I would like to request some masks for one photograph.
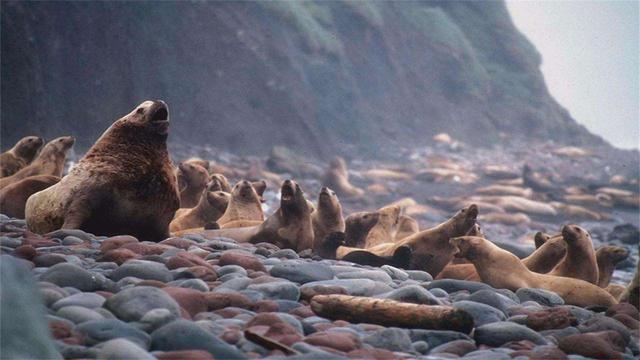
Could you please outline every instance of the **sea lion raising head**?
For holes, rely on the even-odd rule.
[[[325,237],[330,234],[338,232],[343,233],[345,230],[345,223],[342,211],[342,207],[336,193],[328,187],[322,187],[318,197],[318,205],[316,211],[313,211],[312,216],[312,221],[314,233],[314,251],[317,252],[322,248]]]
[[[584,229],[576,225],[566,225],[561,229],[562,237],[567,244],[567,252],[564,258],[549,274],[552,275],[570,277],[584,280],[593,284],[597,284],[598,280],[598,269],[596,256],[590,234]]]
[[[49,141],[42,149],[35,159],[31,163],[10,176],[6,177],[0,179],[0,189],[30,176],[43,175],[49,175],[61,177],[63,172],[67,153],[73,146],[75,142],[75,138],[68,136],[64,136]]]
[[[237,183],[233,188],[231,192],[231,197],[227,209],[222,217],[217,221],[220,226],[233,221],[243,220],[258,221],[263,221],[264,217],[261,205],[261,195],[264,191],[267,184],[263,181],[257,182],[255,187],[250,181],[242,180]]]
[[[598,281],[597,285],[605,289],[610,283],[614,271],[617,264],[629,257],[629,250],[618,246],[606,245],[599,248],[596,252],[596,257],[598,269]]]
[[[349,215],[345,220],[345,236],[344,245],[352,247],[363,247],[366,237],[373,226],[378,223],[380,215],[376,212],[358,212]]]
[[[232,189],[226,176],[222,174],[218,173],[213,173],[209,178],[209,182],[207,186],[207,191],[223,191],[229,193],[233,190]]]
[[[18,141],[11,149],[5,152],[0,155],[0,177],[4,177],[12,175],[32,162],[38,152],[44,143],[44,139],[36,136],[27,136]]]
[[[201,166],[193,163],[181,162],[178,167],[178,180],[184,185],[180,190],[180,208],[192,208],[196,206],[202,193],[207,186],[209,178],[207,170]]]
[[[203,191],[199,202],[196,207],[189,209],[179,209],[170,224],[170,231],[174,232],[182,230],[203,227],[207,224],[215,222],[223,215],[226,210],[231,197],[229,193],[221,191],[209,192],[211,191]]]
[[[42,234],[61,228],[70,229],[79,229],[98,235],[130,234],[141,240],[160,241],[169,235],[168,226],[179,206],[179,200],[175,178],[166,145],[169,126],[168,106],[162,101],[144,101],[131,112],[113,123],[89,150],[68,175],[55,185],[31,196],[26,205],[26,219],[29,230]]]

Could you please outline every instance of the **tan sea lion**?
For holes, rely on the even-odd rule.
[[[583,280],[597,285],[598,279],[598,269],[596,256],[590,234],[587,231],[576,225],[565,225],[562,230],[562,236],[567,245],[567,253],[561,262],[553,269],[549,273],[549,275],[570,277]]]
[[[452,260],[455,249],[449,242],[449,238],[464,235],[470,231],[475,224],[478,213],[478,208],[474,203],[460,210],[448,220],[432,228],[421,231],[396,242],[381,244],[366,250],[376,255],[384,257],[392,257],[398,248],[404,246],[408,247],[411,251],[408,268],[412,270],[421,270],[429,272],[434,277]],[[341,247],[337,251],[337,258],[341,258],[353,251],[360,251],[362,249]]]
[[[199,202],[196,207],[187,209],[179,209],[170,224],[170,232],[174,232],[182,230],[203,227],[207,224],[218,220],[225,213],[231,194],[221,191],[212,192],[208,191],[203,191]]]
[[[209,171],[210,163],[208,160],[206,160],[196,157],[192,157],[184,161],[184,163],[197,165],[200,166],[206,170]]]
[[[479,220],[488,223],[496,223],[513,226],[516,225],[524,225],[532,223],[530,217],[523,213],[519,212],[515,213],[493,212],[490,212],[480,215]]]
[[[262,194],[266,187],[265,181],[257,182],[255,188],[250,181],[242,180],[237,183],[233,188],[231,192],[231,197],[225,213],[216,221],[221,227],[229,222],[241,220],[256,221],[264,221],[264,216],[261,204]]]
[[[49,175],[37,175],[35,176],[27,177],[0,190],[0,213],[16,218],[24,219],[25,215],[25,207],[27,199],[33,194],[49,187],[60,181],[60,177]]]
[[[330,163],[322,181],[323,185],[335,190],[340,197],[362,197],[364,194],[364,190],[354,186],[349,182],[349,176],[345,160],[340,157],[335,157]]]
[[[298,184],[292,180],[285,180],[282,185],[281,192],[280,208],[258,226],[213,230],[192,231],[201,234],[206,238],[227,237],[240,242],[249,242],[253,243],[266,242],[272,243],[281,248],[288,248],[300,251],[307,249],[312,249],[314,236],[310,208],[302,190]],[[178,234],[186,234],[191,232],[182,232]]]
[[[620,302],[627,302],[631,304],[640,310],[640,260],[636,267],[636,271],[634,277],[620,296]]]
[[[161,100],[143,102],[132,111],[112,124],[71,171],[58,183],[33,195],[28,199],[25,211],[28,230],[41,234],[60,229],[80,229],[93,234],[109,236],[127,234],[137,237],[141,241],[161,241],[169,236],[169,224],[180,204],[176,181],[166,145],[169,125],[167,105]]]
[[[482,282],[499,289],[503,288],[515,291],[521,288],[539,288],[555,292],[564,299],[565,303],[583,307],[595,305],[608,307],[618,303],[609,293],[593,284],[579,279],[535,273],[531,271],[513,254],[500,248],[488,240],[478,237],[465,237],[451,238],[450,242],[457,250],[456,256],[462,256],[472,262]]]
[[[516,186],[504,185],[495,184],[483,187],[482,187],[475,190],[476,193],[484,195],[510,195],[523,197],[528,198],[532,197],[533,191],[529,188],[524,188]]]
[[[620,262],[628,258],[630,252],[626,249],[618,246],[606,245],[601,247],[596,251],[596,255],[598,270],[598,278],[597,285],[605,289],[609,284],[616,266]]]
[[[30,176],[43,175],[49,175],[61,177],[63,172],[67,153],[71,149],[75,142],[74,138],[70,136],[66,136],[51,140],[44,146],[39,154],[31,163],[12,175],[0,179],[0,189]]]
[[[413,218],[407,215],[401,215],[398,220],[397,230],[396,231],[393,240],[398,241],[403,239],[418,232],[419,232],[419,225],[417,221]]]
[[[567,203],[579,205],[595,207],[604,207],[609,208],[613,206],[613,200],[610,195],[604,194],[597,194],[593,195],[589,194],[570,194],[564,196],[564,199]]]
[[[232,189],[228,180],[226,176],[222,174],[218,173],[212,173],[209,178],[209,182],[207,186],[207,191],[221,191],[231,193]]]
[[[342,207],[336,193],[328,187],[322,187],[318,197],[318,204],[317,208],[311,215],[314,234],[314,252],[317,252],[323,246],[323,242],[326,236],[332,233],[341,232],[345,232],[345,222],[342,211]]]
[[[376,212],[359,212],[348,215],[345,219],[345,232],[344,245],[352,247],[363,247],[364,245],[365,239],[371,229],[378,223],[380,215]]]
[[[604,214],[599,213],[585,208],[581,206],[575,205],[566,204],[558,202],[551,202],[551,206],[552,206],[565,218],[571,219],[586,220],[593,220],[598,221],[607,220],[611,218]]]
[[[401,208],[396,205],[390,205],[379,209],[377,212],[379,214],[378,221],[371,229],[365,238],[363,247],[367,248],[386,243],[393,242],[395,227],[397,226]]]
[[[27,136],[18,141],[12,148],[0,155],[0,178],[12,175],[32,162],[38,152],[44,143],[44,139],[36,136]]]
[[[236,220],[225,223],[224,225],[218,225],[220,229],[226,229],[244,227],[250,227],[259,225],[264,221],[254,220]]]
[[[627,288],[628,287],[620,284],[609,284],[608,286],[604,288],[607,292],[611,294],[612,296],[620,301],[622,295],[626,290]]]
[[[198,203],[202,193],[207,186],[209,177],[207,170],[199,165],[191,163],[181,162],[178,167],[178,181],[184,185],[180,189],[180,208],[194,208]]]

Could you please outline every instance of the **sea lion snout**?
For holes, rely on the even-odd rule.
[[[475,220],[477,218],[479,211],[478,207],[476,204],[472,204],[468,206],[467,211],[467,216]]]

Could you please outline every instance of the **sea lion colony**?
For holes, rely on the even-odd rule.
[[[159,358],[170,350],[199,349],[221,358],[323,352],[361,357],[454,354],[460,356],[468,354],[519,354],[532,357],[605,354],[618,358],[637,353],[638,318],[638,276],[628,284],[612,283],[614,268],[630,256],[629,250],[612,244],[595,249],[589,231],[568,221],[556,234],[535,233],[529,240],[536,248],[525,256],[513,254],[484,234],[479,223],[499,223],[505,226],[528,226],[548,217],[599,221],[607,219],[606,208],[638,208],[638,193],[633,190],[634,180],[618,179],[605,187],[562,189],[549,174],[538,173],[526,164],[521,175],[498,165],[484,167],[484,176],[495,180],[467,196],[432,196],[425,206],[408,197],[373,210],[345,213],[340,198],[352,203],[369,204],[371,194],[389,192],[384,181],[409,181],[413,178],[439,182],[461,179],[472,182],[479,176],[441,158],[433,158],[432,168],[411,174],[399,168],[368,169],[357,175],[373,182],[367,187],[352,185],[345,159],[333,158],[324,174],[307,167],[303,172],[316,175],[322,186],[316,202],[310,202],[300,183],[266,170],[254,162],[247,171],[192,157],[174,166],[168,153],[169,109],[163,101],[145,101],[110,126],[66,176],[62,172],[66,154],[75,141],[69,136],[47,142],[33,135],[23,139],[1,156],[0,212],[27,222],[2,218],[3,251],[27,261],[52,295],[44,297],[56,309],[64,309],[63,301],[72,294],[63,289],[64,285],[86,292],[100,290],[115,299],[135,291],[158,292],[169,303],[156,306],[171,312],[174,303],[180,317],[211,321],[239,317],[250,320],[222,332],[212,331],[223,345],[210,347],[194,342],[187,345],[158,345],[159,331],[173,322],[150,325],[147,312],[132,315],[131,309],[100,297],[110,315],[124,321],[137,321],[151,337],[139,350],[152,349]],[[93,338],[85,316],[56,312],[49,323],[52,329],[66,328],[52,334],[66,345],[59,347],[65,357],[92,354],[91,345],[111,338]],[[459,336],[437,341],[413,329],[386,334],[380,326],[348,333],[344,344],[332,337],[346,320],[392,326],[394,319],[382,319],[384,311],[411,311],[402,323],[431,329],[462,331]],[[349,308],[357,303],[368,317],[357,318],[358,309],[333,321],[310,321],[314,313],[327,315],[326,307]],[[615,338],[589,349],[574,347],[594,331]],[[276,211],[264,211],[266,190],[278,186],[279,197]],[[369,317],[377,303],[333,294],[380,297],[389,301],[380,304],[380,319]],[[423,228],[414,216],[436,213],[447,219]],[[383,341],[386,336],[405,338],[409,346]],[[406,302],[438,306],[432,309],[406,307]],[[296,323],[278,315],[285,307]],[[296,170],[278,157],[279,167]],[[70,253],[78,259],[75,263],[66,258]],[[86,284],[81,277],[93,272]],[[70,345],[85,347],[71,351]]]

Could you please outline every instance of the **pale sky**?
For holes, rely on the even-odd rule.
[[[577,121],[615,146],[623,148],[638,148],[640,133],[640,60],[640,24],[639,15],[640,1],[578,1],[574,0],[536,1],[507,0],[507,5],[516,26],[535,46],[543,57],[542,70],[551,93],[571,114]]]

